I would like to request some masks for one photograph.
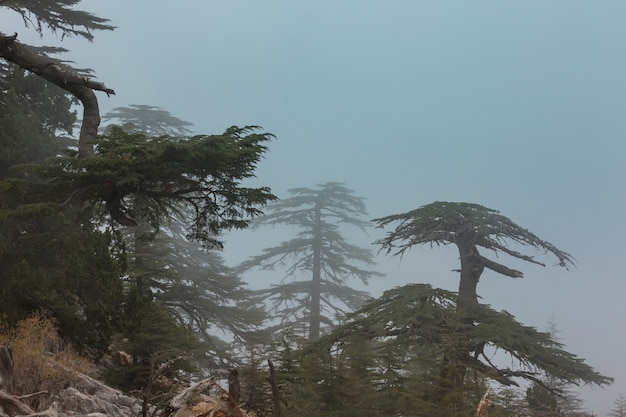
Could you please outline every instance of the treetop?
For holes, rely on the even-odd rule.
[[[388,232],[386,236],[375,243],[383,245],[381,249],[394,255],[401,255],[413,246],[422,244],[439,245],[456,244],[461,241],[470,242],[474,245],[489,249],[497,253],[501,252],[522,260],[544,266],[532,256],[527,256],[508,247],[510,243],[534,247],[537,251],[554,255],[557,259],[558,265],[567,268],[574,266],[575,260],[573,256],[556,248],[553,244],[542,239],[501,214],[496,210],[472,203],[438,201],[405,213],[373,219],[379,229],[393,223],[399,223],[395,230]]]
[[[0,1],[0,7],[6,7],[20,14],[26,27],[32,27],[41,35],[45,26],[54,33],[60,32],[62,37],[69,36],[80,36],[90,41],[93,40],[92,30],[112,30],[116,27],[108,24],[109,20],[81,10],[74,10],[74,6],[81,2],[78,0],[57,0],[53,1],[43,0],[18,0],[14,1]]]

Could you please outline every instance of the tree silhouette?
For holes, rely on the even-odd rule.
[[[181,136],[187,136],[192,132],[189,128],[192,124],[173,115],[168,111],[155,106],[141,105],[134,104],[127,107],[118,107],[107,113],[102,117],[103,121],[110,122],[109,125],[116,124],[111,121],[117,121],[119,126],[128,132],[141,133],[149,137],[168,136],[180,137]]]
[[[478,304],[477,285],[485,268],[512,278],[519,278],[523,276],[522,272],[483,256],[478,248],[488,249],[497,255],[504,254],[517,259],[544,266],[544,264],[533,257],[518,251],[513,246],[527,246],[555,257],[558,265],[567,268],[574,265],[574,258],[515,223],[495,210],[476,204],[457,202],[435,202],[405,213],[374,219],[379,228],[398,223],[395,229],[387,233],[385,237],[377,241],[383,250],[394,255],[402,255],[413,246],[427,244],[433,246],[453,244],[458,248],[460,259],[460,277],[456,310],[461,324],[468,329],[472,329],[477,319],[477,308]],[[484,352],[486,341],[464,336],[459,339],[459,345],[454,349],[446,351],[441,369],[441,391],[438,395],[440,402],[450,393],[462,387],[471,356],[481,356],[488,359]]]
[[[477,286],[481,275],[485,268],[512,278],[522,278],[523,273],[483,256],[479,251],[479,247],[492,251],[497,255],[502,253],[518,259],[543,266],[546,266],[532,256],[521,253],[509,247],[510,243],[523,246],[528,246],[556,257],[558,265],[567,268],[574,266],[574,257],[558,249],[552,244],[541,239],[531,232],[499,214],[497,210],[490,209],[477,204],[450,202],[435,202],[409,212],[380,218],[373,220],[381,228],[393,223],[400,223],[397,227],[375,243],[381,244],[383,250],[394,255],[402,255],[413,246],[422,244],[437,245],[454,244],[458,248],[461,264],[459,290],[460,301],[477,302]]]
[[[622,394],[620,393],[618,397],[614,402],[613,404],[613,408],[609,411],[608,415],[611,417],[626,417],[626,397]]]
[[[262,254],[251,258],[240,265],[242,270],[258,267],[264,270],[273,270],[278,267],[287,266],[285,277],[294,279],[257,292],[258,301],[272,300],[272,312],[277,312],[283,320],[308,323],[308,339],[313,340],[319,339],[321,324],[332,325],[334,320],[326,314],[330,312],[344,314],[346,309],[340,305],[353,309],[365,299],[367,293],[350,288],[344,284],[350,278],[356,278],[367,284],[369,278],[382,274],[354,265],[355,261],[369,267],[374,264],[371,251],[348,243],[339,231],[339,224],[347,224],[364,230],[368,223],[358,217],[366,214],[363,198],[354,196],[352,191],[338,183],[330,182],[314,188],[296,188],[289,190],[291,197],[268,206],[267,213],[256,220],[258,224],[298,226],[301,230],[296,237],[275,247],[265,249]],[[302,275],[307,278],[302,280],[295,279]]]

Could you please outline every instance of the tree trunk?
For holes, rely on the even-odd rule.
[[[450,328],[449,340],[444,349],[444,354],[439,375],[441,379],[436,396],[437,402],[441,408],[462,407],[464,402],[463,390],[467,367],[467,359],[471,350],[470,341],[466,336],[464,331],[467,326],[473,326],[474,320],[472,309],[478,302],[477,286],[484,268],[483,262],[474,242],[474,236],[459,236],[456,241],[459,252],[461,265],[458,297],[456,309],[458,322],[449,324]]]
[[[94,155],[94,144],[100,122],[98,102],[94,91],[104,91],[107,95],[116,94],[113,90],[108,88],[102,83],[96,82],[75,72],[58,61],[36,53],[27,46],[16,41],[17,35],[7,36],[0,34],[0,57],[12,62],[58,86],[74,95],[83,105],[83,115],[78,147],[78,153],[80,157],[89,157]]]
[[[317,206],[315,212],[316,217],[315,222],[315,227],[313,241],[313,266],[310,299],[309,338],[310,342],[319,339],[320,335],[321,319],[321,292],[322,278],[321,280],[322,247],[320,226],[321,220],[321,210]]]
[[[472,305],[478,302],[477,290],[477,286],[484,268],[483,262],[476,246],[473,242],[475,236],[461,236],[455,241],[459,251],[461,265],[459,289],[458,295],[459,297],[459,307],[462,308],[466,305]]]

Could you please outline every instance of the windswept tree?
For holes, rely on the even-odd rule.
[[[328,313],[342,314],[360,305],[367,296],[366,292],[353,289],[345,285],[348,279],[355,278],[366,284],[371,277],[382,275],[369,269],[374,263],[371,251],[347,242],[340,232],[340,225],[349,225],[365,231],[368,223],[360,218],[367,214],[363,198],[352,195],[353,191],[338,183],[330,182],[315,188],[296,188],[289,190],[291,197],[268,206],[267,213],[258,219],[258,224],[294,226],[301,230],[296,237],[277,246],[265,249],[262,254],[251,258],[241,264],[240,269],[247,270],[255,267],[264,270],[272,270],[286,266],[286,271],[281,283],[257,292],[258,301],[269,300],[272,306],[270,311],[288,322],[308,324],[308,339],[315,340],[319,338],[322,325],[331,326],[337,321]]]
[[[524,254],[509,245],[528,246],[540,252],[555,256],[558,265],[567,268],[574,265],[574,257],[560,250],[550,243],[541,239],[527,229],[523,228],[502,215],[497,211],[477,204],[450,202],[434,202],[414,210],[373,220],[381,228],[393,224],[397,224],[394,230],[387,233],[385,237],[376,242],[389,254],[402,255],[409,249],[417,245],[455,245],[459,251],[460,267],[459,297],[461,303],[473,304],[477,302],[477,285],[485,268],[512,278],[522,278],[523,273],[486,257],[480,253],[479,248],[489,250],[497,256],[501,254],[542,266],[546,266],[532,256]]]
[[[459,252],[460,264],[460,275],[458,295],[455,308],[462,326],[466,328],[465,332],[471,332],[476,322],[479,305],[478,300],[477,288],[481,275],[486,268],[502,275],[513,278],[521,278],[523,273],[484,256],[479,249],[486,249],[497,255],[506,255],[512,258],[544,266],[546,265],[532,256],[518,251],[527,246],[535,250],[555,257],[558,265],[567,268],[574,264],[574,258],[536,235],[493,210],[477,204],[450,202],[436,202],[405,213],[373,220],[381,228],[395,223],[395,229],[387,233],[385,237],[377,241],[383,250],[394,255],[402,255],[413,246],[426,244],[432,246],[455,244]],[[439,401],[443,401],[445,397],[463,386],[467,370],[473,359],[481,358],[489,362],[489,354],[485,347],[493,344],[493,340],[469,337],[469,335],[460,337],[458,346],[445,352],[440,371],[441,379]]]
[[[189,128],[193,124],[183,120],[173,115],[168,111],[155,106],[133,104],[127,107],[118,107],[107,113],[102,117],[104,122],[109,122],[108,125],[116,125],[123,128],[126,132],[141,133],[149,137],[170,136],[177,137],[188,136],[192,133]]]

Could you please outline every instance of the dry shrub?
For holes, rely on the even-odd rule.
[[[42,313],[37,313],[19,322],[12,328],[0,334],[0,343],[7,344],[12,347],[15,372],[12,393],[19,396],[46,390],[48,395],[33,398],[30,405],[36,408],[48,405],[46,399],[58,392],[74,379],[77,372],[87,373],[91,367],[91,363],[77,354],[59,337],[55,323]]]

